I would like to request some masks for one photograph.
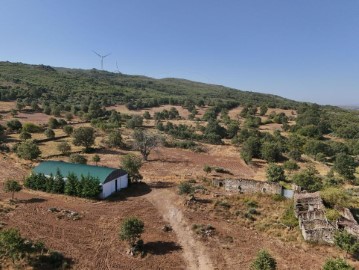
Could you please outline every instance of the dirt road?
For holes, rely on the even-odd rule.
[[[153,189],[150,193],[145,196],[156,208],[165,221],[169,222],[172,227],[183,250],[184,259],[186,260],[188,269],[209,270],[214,269],[214,268],[203,244],[199,240],[195,239],[190,226],[184,217],[179,207],[179,200],[178,196],[168,189]]]

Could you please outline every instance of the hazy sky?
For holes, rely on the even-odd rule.
[[[359,0],[353,0],[203,0],[96,0],[0,0],[1,5],[0,28],[0,60],[57,66],[85,68],[100,68],[100,60],[91,50],[97,51],[102,54],[113,53],[105,59],[104,68],[110,71],[116,71],[116,61],[121,72],[129,74],[140,74],[158,78],[169,77],[179,77],[203,82],[219,84],[245,90],[271,93],[298,100],[311,101],[323,104],[359,104]]]

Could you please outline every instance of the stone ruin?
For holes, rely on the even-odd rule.
[[[345,230],[352,235],[357,237],[358,239],[359,237],[359,225],[357,221],[354,217],[350,209],[346,208],[342,208],[339,212],[340,212],[341,216],[337,222],[337,225],[339,229],[343,229]]]
[[[325,207],[318,191],[314,193],[295,193],[294,198],[295,215],[299,221],[299,226],[301,230],[303,237],[306,241],[319,242],[334,243],[334,234],[337,229],[336,225],[331,224],[327,219],[325,215]]]
[[[283,191],[283,187],[279,184],[270,182],[260,181],[249,179],[214,179],[212,184],[215,186],[220,187],[224,187],[224,188],[227,192],[244,193],[260,193],[277,194],[282,195]]]

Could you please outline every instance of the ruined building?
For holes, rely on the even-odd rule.
[[[318,191],[314,193],[294,193],[294,200],[295,214],[299,221],[299,226],[302,232],[303,237],[306,241],[334,243],[334,234],[336,230],[336,225],[331,224],[327,219],[325,215],[325,207]]]
[[[214,186],[223,187],[227,192],[242,193],[260,193],[277,194],[282,195],[283,193],[283,187],[277,183],[258,181],[250,179],[215,179],[213,180],[213,184]]]

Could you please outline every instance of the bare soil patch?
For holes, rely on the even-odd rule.
[[[111,201],[92,201],[60,195],[54,195],[27,191],[17,194],[17,199],[21,201],[16,209],[0,218],[10,227],[19,228],[23,236],[36,240],[44,241],[45,245],[54,250],[58,250],[66,256],[71,258],[75,261],[74,269],[185,269],[185,263],[182,257],[182,247],[178,245],[176,235],[172,232],[164,232],[160,229],[166,224],[153,205],[142,196],[152,190],[145,184],[133,190],[125,193]],[[118,229],[123,219],[131,216],[135,216],[142,219],[145,224],[145,231],[142,238],[147,246],[147,255],[143,258],[134,258],[127,254],[127,244],[118,239]],[[47,210],[52,207],[76,211],[83,217],[79,220],[70,220],[63,218],[58,218],[56,214]],[[1,200],[8,199],[8,195],[0,194]]]

